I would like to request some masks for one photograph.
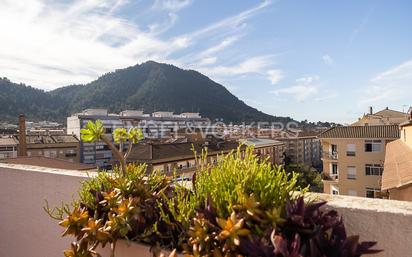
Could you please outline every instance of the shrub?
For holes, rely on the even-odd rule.
[[[298,175],[294,173],[288,174],[280,167],[274,167],[260,160],[253,153],[253,149],[240,147],[235,151],[221,157],[215,166],[206,162],[206,152],[202,152],[200,156],[196,156],[197,170],[193,176],[191,188],[183,184],[175,183],[163,174],[156,173],[146,174],[146,165],[126,165],[127,153],[121,157],[120,166],[115,168],[113,173],[102,172],[82,183],[79,193],[79,200],[52,210],[46,206],[46,211],[54,218],[60,220],[60,225],[65,228],[63,236],[73,235],[77,240],[64,253],[66,257],[83,257],[100,256],[94,250],[99,246],[111,245],[113,257],[117,239],[126,239],[151,244],[156,254],[160,254],[159,247],[173,249],[172,255],[176,255],[176,250],[184,252],[186,256],[253,256],[284,257],[317,256],[356,257],[366,253],[373,253],[378,251],[369,249],[376,243],[370,242],[359,243],[359,237],[347,237],[341,217],[334,211],[323,212],[320,208],[325,202],[305,203],[303,196],[306,190],[297,186]],[[98,122],[90,125],[82,138],[90,141],[104,138],[100,132],[100,126]],[[115,135],[117,141],[137,138],[138,131],[118,130]]]

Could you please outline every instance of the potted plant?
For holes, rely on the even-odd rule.
[[[321,208],[326,202],[304,200],[306,189],[297,186],[298,174],[288,175],[282,167],[274,167],[270,164],[259,160],[253,153],[253,148],[241,148],[223,157],[215,164],[207,163],[205,151],[196,157],[197,168],[190,187],[185,184],[173,183],[172,179],[163,174],[157,173],[146,174],[146,165],[126,164],[127,153],[131,151],[131,143],[137,143],[142,137],[141,131],[120,129],[114,131],[114,138],[117,143],[129,141],[129,150],[124,154],[104,137],[101,122],[89,123],[82,132],[82,140],[90,141],[101,140],[106,142],[119,160],[120,165],[115,167],[112,173],[100,172],[97,176],[84,181],[79,192],[79,201],[53,209],[46,208],[49,214],[60,221],[60,225],[64,228],[63,236],[74,236],[76,241],[63,253],[67,257],[83,257],[100,256],[97,249],[111,245],[111,256],[115,256],[117,240],[124,239],[150,245],[154,255],[162,255],[161,250],[168,250],[173,257],[178,252],[188,256],[271,256],[275,257],[326,256],[346,257],[379,252],[371,248],[376,242],[359,242],[359,236],[347,237],[342,219],[336,211],[323,211]]]

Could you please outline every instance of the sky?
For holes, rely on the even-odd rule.
[[[74,1],[24,0],[0,0],[0,77],[6,77],[17,83],[22,83],[46,90],[50,90],[71,84],[87,83],[106,73],[150,60],[173,64],[181,68],[197,70],[224,86],[232,93],[249,105],[269,114],[280,116],[289,116],[298,120],[325,121],[349,123],[361,116],[372,106],[376,111],[387,107],[397,110],[407,110],[411,103],[409,93],[412,88],[412,14],[412,1],[358,0],[335,1],[321,0],[304,1],[294,0],[264,1],[240,0],[78,0]]]

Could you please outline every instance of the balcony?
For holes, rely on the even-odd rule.
[[[62,252],[71,242],[72,238],[60,238],[62,228],[45,213],[42,208],[46,198],[51,206],[57,206],[64,202],[70,201],[83,180],[87,180],[86,172],[53,169],[49,168],[0,163],[0,203],[1,208],[0,217],[0,256],[15,257],[27,256],[34,257],[48,257],[63,256]],[[370,257],[410,256],[411,251],[410,238],[412,238],[412,202],[403,202],[399,201],[343,196],[334,196],[322,194],[310,194],[309,197],[327,200],[328,204],[325,208],[338,210],[342,215],[349,235],[359,234],[361,239],[378,241],[376,248],[383,249],[384,252]],[[116,257],[151,256],[147,251],[148,247],[138,244],[121,241],[116,248]],[[103,257],[109,257],[108,251],[102,251]],[[96,174],[90,173],[91,177]]]
[[[327,181],[337,182],[338,180],[338,174],[334,174],[322,173],[322,180]]]
[[[322,158],[326,160],[338,160],[338,153],[336,152],[323,152],[322,154]]]

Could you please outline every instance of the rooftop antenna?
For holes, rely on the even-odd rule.
[[[402,105],[402,112],[406,113],[405,112],[405,107],[408,107],[408,105],[404,105],[406,104]]]

